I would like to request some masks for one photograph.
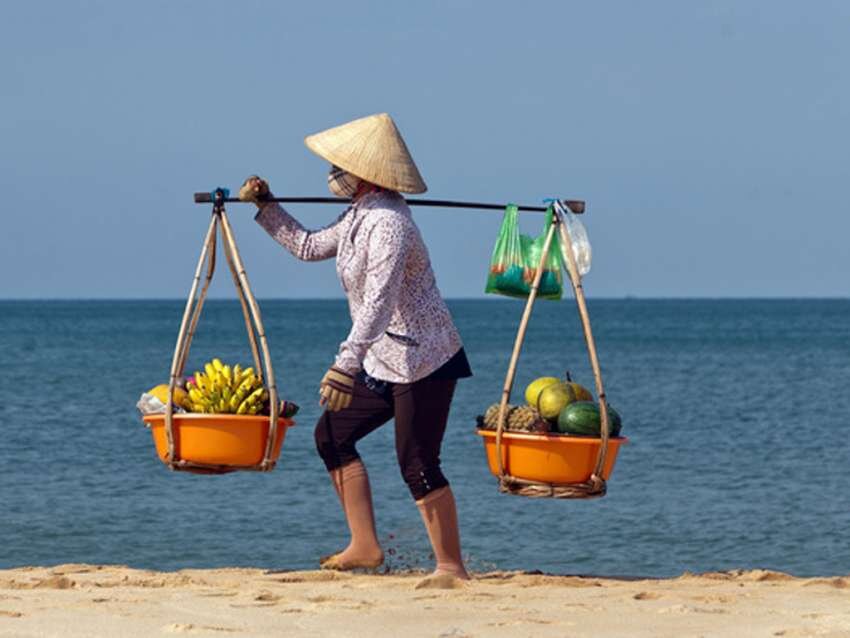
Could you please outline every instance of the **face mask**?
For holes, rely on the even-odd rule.
[[[345,198],[353,197],[357,191],[361,181],[359,178],[335,166],[332,166],[327,179],[329,189],[332,194],[338,197]]]

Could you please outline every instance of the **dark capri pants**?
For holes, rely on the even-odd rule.
[[[329,472],[360,459],[355,443],[394,417],[396,451],[401,473],[414,499],[422,499],[429,493],[449,484],[440,468],[440,448],[447,424],[451,401],[458,378],[472,376],[465,354],[462,348],[452,359],[426,378],[409,384],[388,383],[374,379],[363,373],[356,376],[352,401],[348,408],[337,412],[324,411],[315,428],[315,439],[318,452]]]

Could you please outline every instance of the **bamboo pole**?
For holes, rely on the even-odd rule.
[[[516,372],[517,365],[535,300],[537,296],[540,282],[544,271],[550,248],[559,220],[554,215],[545,238],[540,261],[530,291],[524,310],[515,341],[500,401],[499,416],[496,437],[496,456],[501,480],[505,474],[502,458],[502,435],[505,423],[507,408]]]
[[[203,265],[207,258],[210,248],[215,246],[214,238],[218,223],[218,217],[213,214],[204,242],[182,318],[171,366],[168,396],[165,418],[165,430],[168,447],[167,462],[172,470],[176,462],[173,429],[173,412],[174,402],[173,397],[177,382],[178,374],[178,367],[183,355],[190,315],[198,289]]]
[[[600,449],[591,481],[603,481],[602,472],[607,452],[610,428],[606,396],[603,383],[600,365],[592,332],[580,275],[572,247],[572,240],[563,218],[564,212],[560,202],[555,202],[555,212],[559,222],[562,255],[568,266],[568,272],[575,296],[595,382],[600,409],[601,423],[601,436]]]
[[[219,204],[219,214],[221,221],[222,233],[231,253],[241,285],[248,302],[260,342],[267,374],[267,385],[269,393],[270,407],[270,421],[269,432],[264,457],[261,463],[261,469],[268,470],[272,468],[271,456],[278,427],[279,402],[275,378],[268,345],[259,307],[251,290],[243,263],[237,247],[234,238],[223,204]]]
[[[225,242],[223,248],[225,255],[237,292],[244,318],[247,331],[256,373],[260,381],[263,382],[264,376],[259,354],[254,327],[242,285],[238,275],[231,251],[229,245]]]
[[[217,232],[213,232],[210,241],[209,258],[205,280],[197,299],[189,328],[178,367],[178,377],[183,376],[192,341],[196,331],[199,320],[213,275],[215,270],[216,258]]]

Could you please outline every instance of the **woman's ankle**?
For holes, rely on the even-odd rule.
[[[469,580],[471,577],[462,564],[438,564],[432,574],[433,576],[446,575],[450,575],[456,578],[464,580]]]
[[[341,554],[347,555],[374,561],[380,560],[383,561],[384,557],[384,553],[380,545],[349,544],[349,545]]]

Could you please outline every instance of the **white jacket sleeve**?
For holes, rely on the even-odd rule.
[[[383,337],[399,299],[408,249],[413,238],[412,230],[408,224],[391,217],[380,219],[370,230],[365,285],[362,303],[356,316],[352,317],[352,328],[347,338],[340,346],[335,366],[353,375],[360,370],[365,356],[370,346]]]
[[[316,261],[329,259],[337,255],[339,239],[339,222],[349,213],[347,209],[336,221],[321,229],[313,231],[307,230],[293,217],[289,214],[276,202],[269,202],[264,204],[255,217],[256,221],[279,243],[298,259],[305,261]]]

